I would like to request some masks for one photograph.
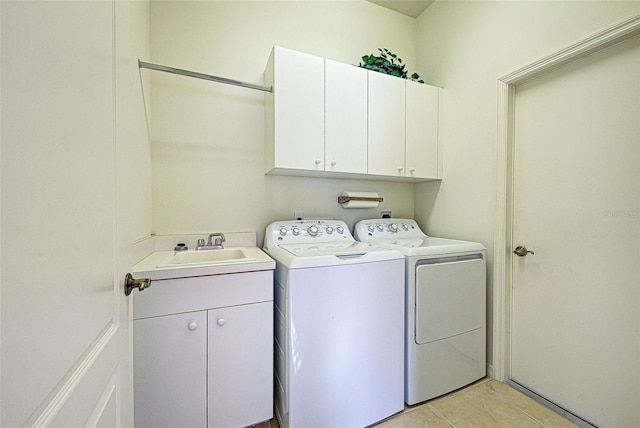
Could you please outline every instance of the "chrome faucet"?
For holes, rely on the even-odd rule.
[[[224,248],[223,243],[226,239],[223,233],[212,233],[208,235],[208,240],[206,244],[204,243],[204,239],[199,239],[195,250],[205,250],[222,249]],[[215,237],[215,240],[212,239]]]

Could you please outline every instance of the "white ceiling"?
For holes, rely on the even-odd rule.
[[[367,0],[367,1],[398,12],[411,17],[416,18],[428,7],[432,4],[434,0]]]

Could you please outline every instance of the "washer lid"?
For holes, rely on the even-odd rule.
[[[316,244],[285,244],[270,249],[265,247],[266,252],[279,263],[291,269],[346,265],[351,264],[370,263],[393,260],[403,260],[404,256],[399,251],[370,244],[352,241],[348,243]]]
[[[370,244],[354,241],[342,242],[321,243],[311,243],[285,244],[278,246],[296,257],[310,257],[330,255],[343,256],[348,256],[363,255],[377,248]]]

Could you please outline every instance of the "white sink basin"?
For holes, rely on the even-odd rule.
[[[160,236],[155,236],[151,242],[146,242],[138,249],[145,251],[152,245],[156,248],[132,267],[132,272],[136,278],[149,278],[153,281],[162,280],[248,272],[252,272],[275,269],[275,261],[259,248],[255,246],[256,238],[255,233],[225,233],[228,245],[224,249],[202,250],[196,250],[192,245],[203,236],[198,234],[180,236],[176,235]],[[190,244],[191,250],[177,252],[173,250],[177,242],[185,242]]]
[[[232,248],[228,249],[209,250],[191,251],[185,251],[177,252],[170,258],[157,265],[158,268],[187,266],[198,265],[212,265],[231,262],[250,261],[254,259],[247,254],[243,248]]]

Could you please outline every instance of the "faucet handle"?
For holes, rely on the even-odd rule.
[[[197,244],[197,246],[204,246],[205,244],[205,240],[203,239],[198,239]]]
[[[208,239],[207,246],[209,246],[217,248],[223,248],[223,247],[222,243],[226,241],[226,239],[223,233],[212,233],[208,235]],[[215,242],[211,239],[215,237]]]

